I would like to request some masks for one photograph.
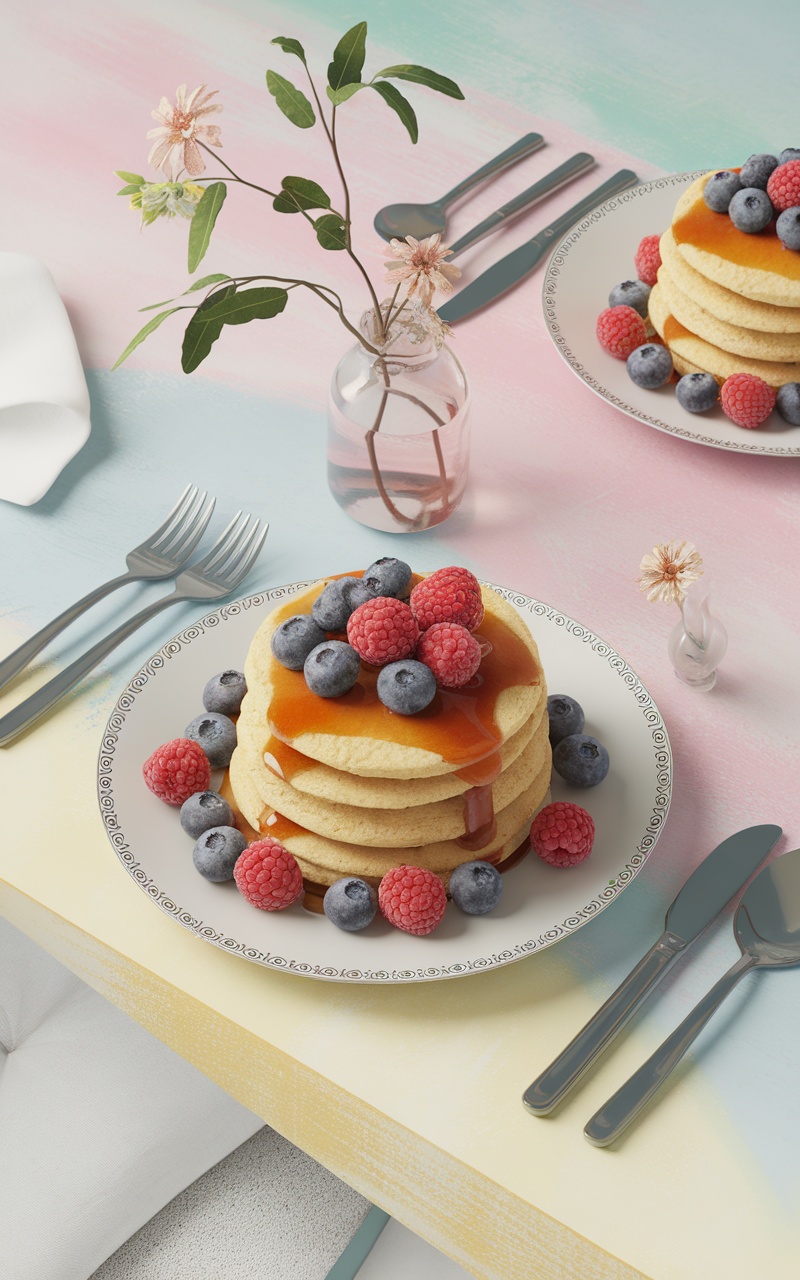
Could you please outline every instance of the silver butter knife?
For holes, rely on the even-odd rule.
[[[621,170],[525,243],[494,264],[437,310],[440,317],[445,323],[451,324],[462,319],[496,299],[520,281],[536,267],[542,258],[573,225],[605,200],[638,183],[637,175],[630,170]]]
[[[664,933],[601,1008],[549,1067],[532,1083],[523,1095],[523,1104],[534,1114],[545,1115],[552,1111],[611,1042],[674,962],[705,929],[742,886],[773,847],[783,831],[775,824],[762,824],[745,829],[729,837],[708,854],[687,880],[667,911]]]
[[[516,215],[524,211],[576,178],[595,164],[594,158],[588,153],[577,153],[538,181],[502,206],[453,243],[450,247],[450,258],[454,257],[468,247],[474,244]]]

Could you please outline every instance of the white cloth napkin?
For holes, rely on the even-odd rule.
[[[90,400],[74,336],[63,302],[47,269],[36,258],[14,253],[0,253],[0,498],[25,506],[38,502],[90,434]]]

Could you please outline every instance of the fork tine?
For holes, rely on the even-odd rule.
[[[217,576],[223,579],[227,579],[236,573],[238,565],[248,553],[251,545],[257,537],[261,528],[260,520],[255,520],[252,527],[244,529],[235,547],[231,550],[224,563],[217,569]]]
[[[236,531],[236,535],[222,553],[218,555],[210,567],[211,571],[218,577],[223,578],[227,575],[230,566],[240,553],[241,548],[245,545],[251,534],[253,528],[258,529],[259,521],[254,521],[251,515],[247,514],[240,523]]]
[[[236,568],[235,575],[229,582],[230,591],[242,582],[260,553],[269,530],[269,524],[265,524],[256,540],[250,545],[244,560],[239,562]]]
[[[204,508],[202,504],[206,501],[207,494],[203,492],[199,496],[194,508],[181,527],[177,530],[169,545],[162,549],[162,555],[168,555],[177,560],[185,560],[197,544],[206,528],[213,512],[215,505],[215,498],[208,499]]]
[[[175,523],[183,519],[185,513],[193,502],[198,492],[196,485],[189,484],[184,490],[179,499],[160,526],[146,539],[145,545],[154,550],[158,548],[161,541],[172,532]]]
[[[232,519],[205,556],[191,566],[195,572],[207,572],[213,564],[217,562],[220,556],[225,554],[230,543],[236,536],[236,528],[243,514],[240,510]]]

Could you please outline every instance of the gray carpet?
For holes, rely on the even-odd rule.
[[[97,1269],[89,1280],[227,1280],[323,1280],[365,1218],[370,1206],[367,1200],[266,1126],[174,1199]]]

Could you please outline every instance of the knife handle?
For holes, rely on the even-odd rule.
[[[536,203],[580,175],[594,164],[594,158],[588,153],[577,153],[541,179],[502,206],[453,243],[451,247],[451,258],[479,240],[513,216],[531,207]]]
[[[564,213],[536,236],[535,240],[543,245],[568,231],[583,217],[594,209],[605,200],[637,184],[639,177],[632,171],[623,169],[619,171],[579,202]]]
[[[626,1024],[646,997],[687,945],[686,941],[666,929],[658,940],[605,1003],[549,1067],[528,1087],[523,1096],[523,1104],[534,1114],[545,1115],[552,1111]]]

